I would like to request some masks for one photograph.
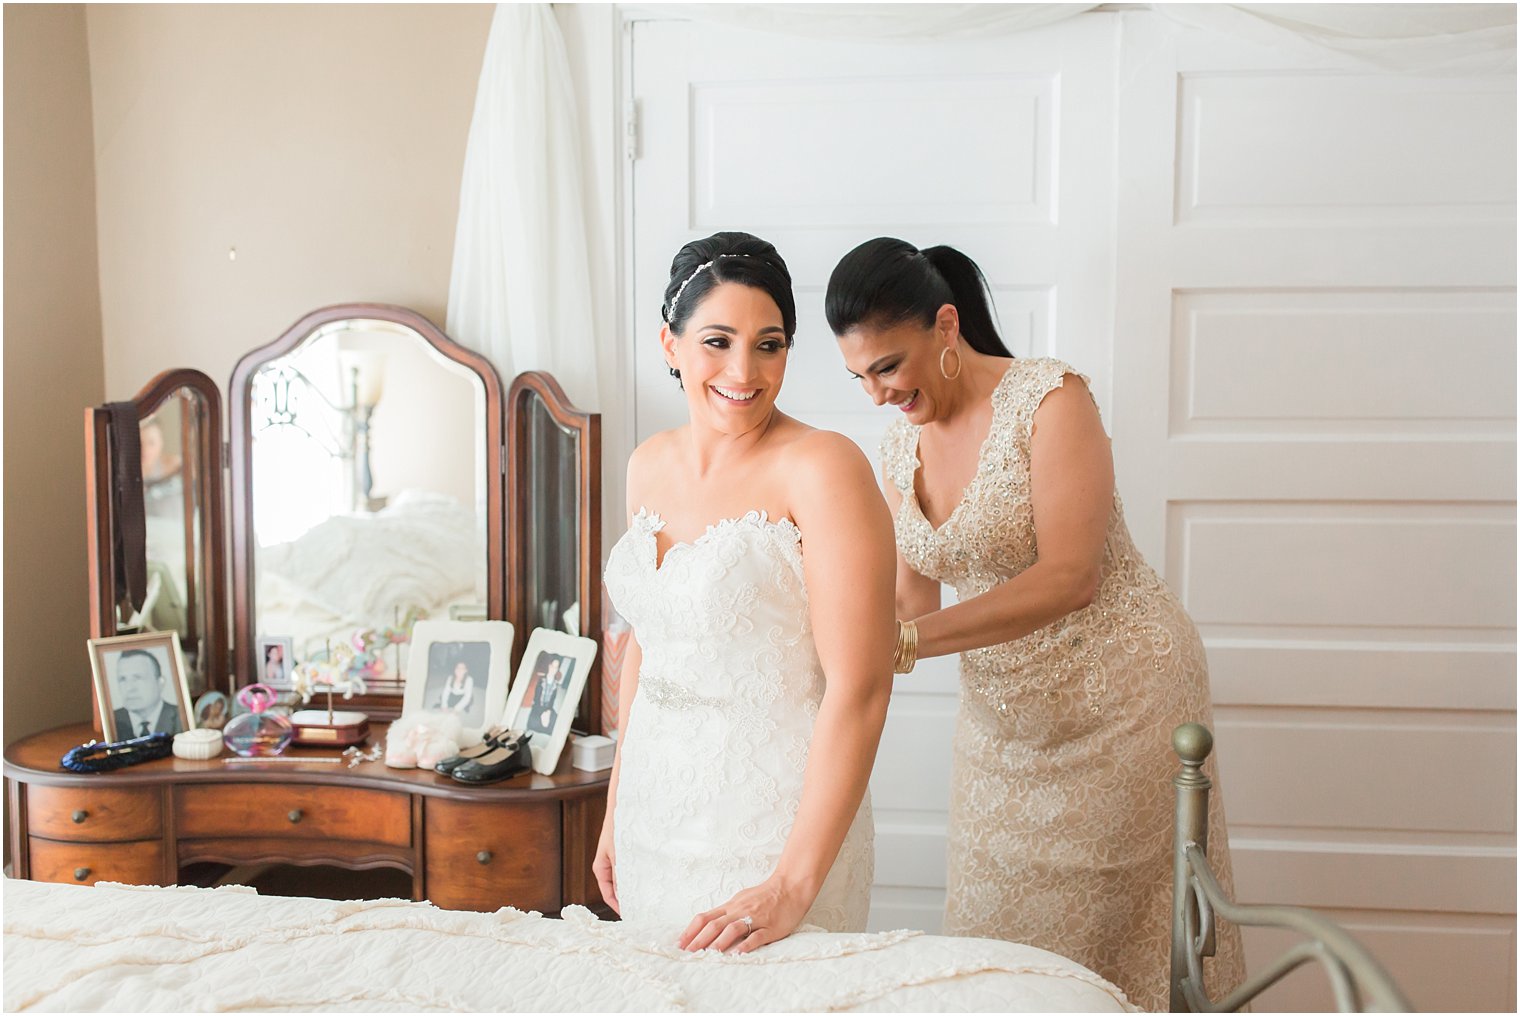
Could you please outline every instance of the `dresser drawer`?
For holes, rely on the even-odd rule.
[[[175,798],[176,835],[182,839],[239,837],[337,838],[406,847],[411,844],[410,795],[358,788],[288,785],[231,784],[220,786],[194,786],[177,788]]]
[[[153,788],[87,787],[62,787],[33,785],[26,788],[28,830],[31,834],[51,839],[87,842],[134,840],[156,838],[162,835],[161,791]]]
[[[428,798],[425,802],[425,889],[428,900],[445,909],[493,911],[503,906],[554,914],[561,906],[561,819],[559,802],[493,803],[464,803]]]
[[[30,876],[33,880],[77,884],[93,884],[99,880],[132,884],[163,885],[163,846],[159,840],[122,843],[88,843],[60,842],[31,837],[28,841]]]

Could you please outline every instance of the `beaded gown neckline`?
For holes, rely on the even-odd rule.
[[[922,506],[918,493],[920,473],[923,465],[918,451],[923,425],[909,425],[911,436],[908,449],[913,471],[909,492],[914,510],[934,534],[938,534],[945,530],[971,501],[986,470],[988,454],[997,442],[1003,397],[1002,393],[1012,377],[1018,372],[1020,360],[1014,357],[989,395],[992,409],[987,432],[979,447],[974,474],[963,490],[960,498],[950,512],[939,525],[935,525],[928,517]]]

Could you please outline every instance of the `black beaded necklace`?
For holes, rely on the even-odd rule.
[[[107,772],[131,765],[167,757],[173,751],[171,734],[159,732],[107,744],[93,739],[68,751],[60,760],[62,767],[77,772],[86,773]]]

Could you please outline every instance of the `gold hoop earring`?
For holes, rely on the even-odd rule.
[[[945,356],[951,352],[951,347],[947,346],[942,351],[939,364],[942,376],[947,380],[952,381],[957,379],[961,374],[963,367],[963,358],[957,350],[957,370],[955,374],[951,375],[946,371],[945,364]]]

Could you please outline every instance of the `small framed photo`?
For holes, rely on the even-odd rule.
[[[292,673],[296,662],[294,658],[294,641],[292,636],[258,636],[257,644],[258,681],[279,690],[293,690]]]
[[[507,702],[504,720],[511,728],[528,731],[534,771],[546,775],[554,773],[574,718],[581,695],[597,652],[596,640],[571,635],[539,627],[531,634]]]
[[[194,704],[194,726],[203,729],[222,730],[233,715],[231,703],[227,695],[219,690],[206,691]]]
[[[419,620],[413,629],[408,659],[408,670],[403,700],[403,715],[423,710],[456,712],[460,717],[466,742],[478,740],[489,725],[498,719],[509,689],[514,625],[504,621],[463,621]]]
[[[88,640],[96,695],[105,739],[117,741],[153,733],[178,733],[193,726],[186,670],[176,632],[145,633]]]

